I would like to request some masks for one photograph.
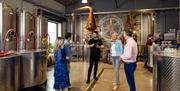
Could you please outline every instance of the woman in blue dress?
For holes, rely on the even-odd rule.
[[[69,76],[69,72],[67,63],[68,61],[66,59],[66,53],[64,47],[64,39],[60,37],[58,37],[55,43],[55,47],[54,52],[55,50],[54,55],[55,62],[54,69],[54,81],[55,79],[54,88],[55,90],[58,91],[62,90],[63,91],[68,91],[68,89],[70,86]]]

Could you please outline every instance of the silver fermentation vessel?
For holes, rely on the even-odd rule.
[[[18,40],[17,39],[18,35],[15,33],[17,32],[16,29],[16,14],[15,10],[11,8],[11,7],[6,4],[2,2],[1,4],[0,2],[0,50],[15,50],[17,49],[17,45],[16,44]]]
[[[26,51],[21,51],[20,53],[22,57],[21,58],[21,62],[20,77],[21,77],[20,82],[20,89],[22,89],[35,86],[40,85],[46,82],[47,78],[47,74],[46,76],[47,70],[47,65],[46,54],[46,50],[40,50],[32,51],[28,51],[24,50]]]
[[[174,53],[163,52],[159,52],[161,53],[156,52],[155,54],[154,52],[154,59],[153,76],[153,91],[180,91],[180,55],[176,53],[172,54]]]
[[[35,37],[36,36],[35,29],[35,16],[33,15],[29,12],[24,9],[22,10],[20,10],[17,15],[18,15],[18,26],[19,42],[20,46],[19,47],[20,50],[26,50],[24,49],[28,50],[37,49],[34,47],[36,47],[35,43],[36,44],[35,40],[36,42]]]
[[[0,91],[19,91],[20,83],[20,55],[9,55],[11,56],[1,57],[0,58]]]

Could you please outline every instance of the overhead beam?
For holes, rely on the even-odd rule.
[[[63,13],[58,11],[45,6],[37,4],[34,2],[30,0],[24,0],[24,1],[32,4],[39,7],[41,9],[56,15],[59,16],[63,17],[64,19],[65,17]]]
[[[57,2],[65,6],[66,6],[66,4],[62,2],[64,1],[60,0],[54,0]]]
[[[138,11],[143,11],[141,12],[146,11],[150,11],[148,12],[153,11],[158,11],[171,10],[180,10],[180,7],[168,7],[166,8],[158,8],[144,9],[135,9]],[[127,13],[131,10],[123,10],[119,11],[113,11],[99,12],[94,12],[95,15],[102,14],[110,14],[123,13]],[[74,14],[77,15],[88,15],[88,13],[80,13],[78,14]],[[71,16],[71,14],[66,14],[66,16]]]
[[[116,8],[119,8],[118,3],[118,1],[116,0],[115,1]]]

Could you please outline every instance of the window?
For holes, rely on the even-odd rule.
[[[54,21],[49,21],[48,24],[48,33],[50,37],[50,41],[48,41],[50,44],[50,52],[53,52],[55,42],[57,38],[58,37],[62,37],[62,27],[61,23],[53,22]]]
[[[58,23],[58,37],[62,37],[62,24],[60,23]]]
[[[50,39],[50,41],[48,41],[50,44],[50,52],[53,52],[55,41],[57,37],[57,23],[52,22],[48,22],[48,32]]]

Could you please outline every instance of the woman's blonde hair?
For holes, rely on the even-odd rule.
[[[58,50],[58,49],[63,47],[64,43],[64,39],[62,37],[58,37],[55,42],[55,44],[54,51]]]

